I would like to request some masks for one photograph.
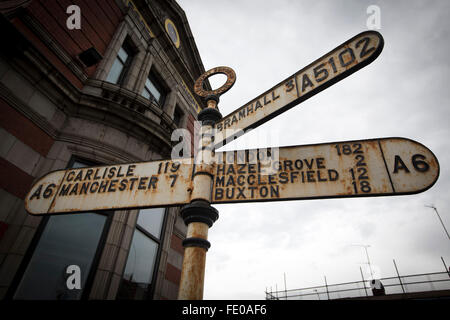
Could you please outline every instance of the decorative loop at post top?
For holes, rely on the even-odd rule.
[[[196,81],[194,85],[194,92],[198,95],[209,100],[215,100],[218,104],[219,96],[228,91],[234,84],[236,80],[236,75],[233,69],[224,66],[220,66],[209,70],[200,76]],[[205,80],[210,77],[217,74],[225,74],[227,77],[226,83],[217,89],[209,91],[210,90],[205,90],[203,85]]]

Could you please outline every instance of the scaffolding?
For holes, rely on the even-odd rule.
[[[359,298],[364,299],[374,296],[370,282],[373,279],[364,279],[362,271],[361,272],[362,280],[358,281],[334,284],[328,284],[325,277],[325,285],[305,288],[276,291],[265,291],[266,300],[329,300]],[[450,290],[450,273],[446,266],[445,272],[438,272],[417,274],[405,275],[400,275],[396,267],[397,276],[378,279],[384,287],[385,291],[385,296],[392,295],[399,295],[399,299],[413,293]]]

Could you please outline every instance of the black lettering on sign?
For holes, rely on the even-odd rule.
[[[120,183],[119,189],[120,191],[124,191],[126,189],[128,181],[127,179],[122,179]]]
[[[309,163],[307,159],[304,159],[304,161],[308,169],[312,169],[313,167],[314,158],[313,160],[312,158],[310,162]]]
[[[59,196],[64,196],[68,195],[69,189],[70,191],[71,184],[65,185],[64,183],[61,188]]]
[[[260,195],[265,198],[266,196],[267,198],[268,192],[268,188],[264,186],[260,188]]]
[[[127,177],[135,175],[134,174],[134,170],[136,166],[137,165],[129,165],[127,171],[126,175]]]
[[[410,173],[409,169],[407,167],[399,155],[396,155],[395,158],[394,169],[393,173],[398,173],[399,170],[405,170],[406,173]]]
[[[375,50],[375,47],[370,47],[372,48],[367,49],[368,45],[370,42],[370,38],[368,37],[364,37],[364,38],[358,41],[355,46],[357,49],[362,43],[363,45],[360,55],[360,58],[362,58],[366,56],[368,54],[374,50]]]
[[[255,112],[258,108],[262,108],[262,106],[260,102],[259,101],[258,99],[255,104]]]
[[[247,106],[247,116],[249,113],[253,113],[253,103]]]
[[[79,172],[76,177],[75,176],[74,182],[77,181],[82,181],[83,171],[79,171]]]
[[[315,182],[316,180],[315,181],[314,175],[315,171],[308,171],[306,172],[307,176],[307,181],[310,182]]]
[[[148,179],[148,177],[141,177],[139,181],[138,188],[138,190],[143,190],[147,189],[145,187],[145,185]]]
[[[168,176],[172,179],[172,181],[170,187],[173,187],[174,186],[176,181],[178,177],[179,176],[175,174],[173,175]]]
[[[246,117],[246,109],[241,109],[243,110],[239,110],[238,116],[239,114],[239,120],[241,120],[241,119]]]
[[[289,177],[287,173],[288,172],[281,172],[279,175],[279,182],[283,184],[285,184],[289,182]]]
[[[73,177],[75,173],[74,171],[70,171],[67,176],[66,181],[73,181]]]
[[[355,60],[355,56],[353,50],[350,48],[346,48],[346,49],[342,51],[339,55],[339,57],[340,63],[342,67],[345,67],[349,65]],[[344,55],[348,52],[350,56],[350,60],[349,60],[346,62],[344,62]]]
[[[325,63],[323,63],[315,67],[313,71],[314,71],[315,80],[318,82],[320,82],[326,79],[327,78],[329,74],[327,69],[325,67],[324,69]]]
[[[156,182],[157,184],[158,178],[157,176],[152,176],[150,179],[150,181],[148,185],[148,189],[153,188],[153,189],[157,189]],[[173,183],[174,185],[175,181],[173,181]],[[171,175],[170,177],[172,177]],[[176,180],[176,178],[174,179]]]
[[[244,199],[246,199],[246,197],[244,193],[245,187],[239,188],[238,186],[237,189],[239,193],[236,198],[237,199],[241,198],[242,197]]]
[[[422,161],[426,159],[426,157],[420,154],[414,154],[412,158],[412,163],[415,169],[420,172],[424,172],[428,171],[430,167],[428,163],[424,161]]]
[[[215,198],[216,200],[220,200],[223,199],[223,189],[219,188],[216,188],[215,191]]]
[[[105,181],[101,181],[100,184],[98,191],[98,193],[102,193],[106,192],[106,189],[109,183],[109,181],[107,180]]]
[[[334,181],[338,180],[339,176],[339,174],[336,170],[332,169],[329,169],[328,171],[328,175],[329,181]]]
[[[85,183],[87,182],[83,183],[80,190],[80,195],[83,194],[87,194],[88,190],[89,190],[90,182]]]
[[[122,167],[120,165],[117,173],[117,177],[119,177],[117,178],[124,177],[124,176],[123,172],[121,175],[121,171]]]
[[[110,178],[114,177],[116,169],[115,167],[112,167],[109,169],[108,178]]]
[[[277,185],[275,186],[270,186],[271,196],[271,197],[275,197],[279,198],[280,194],[279,196],[279,186]]]
[[[351,146],[348,144],[340,145],[336,144],[335,147],[337,151],[337,153],[340,157],[343,153],[344,155],[357,154],[363,154],[362,147],[363,146],[359,143],[355,143]],[[353,147],[354,149],[351,148]]]
[[[246,172],[245,170],[246,164],[238,164],[237,174],[245,174]]]
[[[334,57],[331,57],[328,61],[331,66],[334,73],[337,73],[337,69],[334,61]]]
[[[229,185],[234,186],[235,186],[234,178],[231,174],[228,178],[228,180],[226,184],[226,187],[231,186]]]
[[[225,176],[218,176],[217,174],[216,179],[215,187],[224,187],[225,185]]]
[[[272,94],[272,100],[274,101],[280,97],[279,95],[275,96],[275,91],[273,91]]]
[[[318,170],[319,169],[324,169],[326,168],[324,164],[325,159],[323,158],[316,158],[316,162]]]
[[[286,92],[290,92],[291,91],[295,88],[294,83],[294,79],[290,79],[287,83],[286,81],[285,88],[286,86]]]
[[[218,164],[217,167],[217,173],[216,171],[217,176],[221,174],[225,174],[225,165],[223,164]]]
[[[93,174],[93,170],[92,169],[88,169],[85,176],[84,180],[91,180],[91,175]]]
[[[314,87],[313,83],[312,82],[309,78],[307,74],[303,74],[302,83],[302,91],[303,93],[306,89],[306,88],[310,86],[310,87]]]
[[[236,173],[234,169],[234,166],[233,165],[229,165],[227,172],[227,175],[234,174]]]
[[[363,155],[358,155],[354,157],[356,158],[355,159],[359,160],[358,161],[356,165],[357,166],[366,166],[368,165],[364,162],[364,158],[365,159]]]
[[[319,169],[317,172],[317,176],[318,182],[323,182],[328,180],[326,178],[322,178],[321,176],[321,172]]]
[[[101,176],[98,175],[99,169],[96,169],[94,176],[94,180],[98,180],[101,179]]]
[[[116,190],[116,182],[117,184],[119,180],[117,179],[113,180],[111,180],[108,190],[108,192],[115,192]]]
[[[93,193],[97,192],[99,185],[99,183],[97,182],[93,182],[90,188],[90,192]],[[95,185],[95,189],[94,187]]]
[[[133,190],[133,187],[136,180],[137,182],[138,178],[130,178],[131,185],[130,183],[130,190],[129,188],[130,191]]]
[[[73,195],[77,195],[78,191],[78,183],[75,183],[69,194],[69,196]]]
[[[33,194],[30,198],[29,200],[33,200],[33,198],[35,198],[40,199],[40,195],[42,190],[43,185],[40,185]]]
[[[46,187],[46,188],[43,194],[43,197],[46,199],[50,197],[51,196],[52,196],[54,190],[53,190],[56,186],[57,185],[53,184],[53,183]]]
[[[254,191],[257,190],[257,187],[249,187],[249,189],[251,192],[251,196],[249,197],[253,198],[254,196]]]
[[[240,186],[244,186],[245,184],[245,175],[239,175],[237,178],[237,184]]]

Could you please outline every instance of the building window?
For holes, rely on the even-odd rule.
[[[152,291],[156,277],[161,245],[163,228],[165,216],[165,208],[148,209],[140,210],[135,231],[130,248],[125,269],[120,287],[117,295],[117,299],[143,300],[152,298]]]
[[[14,294],[14,299],[25,300],[80,300],[87,287],[91,285],[92,271],[95,270],[102,245],[102,236],[106,235],[108,215],[95,213],[84,213],[80,214],[68,214],[51,216],[46,219],[45,225],[23,275]],[[81,289],[69,289],[67,285],[67,279],[71,274],[67,273],[67,267],[76,264],[80,269]],[[74,168],[87,167],[85,163],[75,161],[70,167]]]
[[[129,43],[129,41],[125,40],[123,45],[119,50],[118,54],[111,68],[106,81],[116,84],[122,84],[125,77],[129,69],[134,54],[132,49]]]
[[[166,92],[162,83],[154,73],[150,72],[149,76],[146,80],[142,95],[143,96],[148,99],[155,101],[161,108],[163,105],[165,100]]]

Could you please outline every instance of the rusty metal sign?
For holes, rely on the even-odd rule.
[[[420,143],[405,138],[384,138],[378,139],[298,146],[282,147],[277,152],[265,150],[249,150],[224,152],[216,154],[212,203],[221,203],[329,198],[383,196],[420,193],[428,189],[436,182],[439,174],[439,166],[438,161],[432,152]]]
[[[52,172],[39,179],[33,186],[25,199],[25,207],[28,212],[36,215],[97,210],[136,208],[187,204],[190,200],[190,187],[193,164],[191,159],[182,159],[175,161],[165,160],[148,162],[61,170]]]
[[[216,124],[215,146],[218,148],[245,133],[245,130],[259,126],[287,110],[302,102],[374,61],[382,51],[384,43],[383,37],[377,31],[367,31],[359,34],[336,48],[265,92],[228,115]]]

